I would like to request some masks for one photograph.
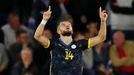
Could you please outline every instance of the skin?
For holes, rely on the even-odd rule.
[[[26,47],[29,43],[28,34],[26,33],[22,33],[16,38],[18,40],[16,41],[24,47],[22,48]]]
[[[17,41],[21,44],[25,44],[29,43],[28,38],[28,34],[27,33],[23,33],[21,34],[17,37]]]
[[[51,39],[52,37],[52,33],[49,29],[45,29],[43,33],[45,35],[46,35],[47,38]]]
[[[114,54],[117,52],[113,52],[112,48],[110,51],[110,57],[112,61],[112,64],[116,67],[126,66],[130,66],[134,65],[134,63],[133,58],[134,60],[133,52],[128,54],[126,57],[120,58],[119,58],[118,54]],[[126,40],[125,37],[124,33],[120,31],[118,31],[114,33],[113,38],[114,45],[118,48],[123,48],[125,45]]]
[[[25,67],[26,68],[30,67],[29,66],[32,62],[33,58],[32,57],[32,53],[30,49],[28,48],[24,48],[21,52],[21,58],[23,63]]]
[[[7,65],[5,64],[0,64],[0,72],[4,71],[6,69]]]
[[[123,47],[123,46],[125,43],[125,36],[123,32],[120,31],[116,31],[118,32],[114,33],[113,37],[113,41],[114,43],[118,48]]]
[[[76,32],[75,39],[77,41],[82,39],[86,39],[85,35],[83,35],[83,33],[78,32],[77,34]]]
[[[9,18],[9,23],[11,27],[14,31],[18,31],[18,30],[20,26],[20,21],[19,16],[15,15],[10,15]]]
[[[92,23],[88,23],[87,27],[88,31],[86,33],[86,38],[91,38],[97,35],[99,31],[98,32],[97,26],[97,22],[90,22]]]
[[[42,35],[44,30],[44,28],[47,22],[51,16],[52,10],[51,12],[51,7],[50,5],[48,11],[44,12],[43,14],[43,18],[41,22],[37,28],[35,34],[34,33],[34,38],[43,45],[43,46],[48,47],[48,45],[49,39],[44,35]],[[106,39],[106,25],[107,15],[106,11],[101,9],[101,6],[99,10],[99,12],[101,21],[100,25],[101,24],[99,33],[98,34],[98,35],[92,38],[89,38],[90,42],[90,47],[92,47],[102,42]],[[72,37],[73,31],[71,23],[68,21],[62,21],[57,29],[57,33],[59,34],[62,41],[66,44],[70,44],[72,41]],[[69,36],[63,36],[64,31],[65,32],[71,32],[71,35]],[[46,22],[43,22],[44,21]]]

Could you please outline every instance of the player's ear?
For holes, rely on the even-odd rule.
[[[61,34],[60,27],[60,25],[58,25],[57,29],[57,33],[60,34]]]
[[[57,33],[60,34],[60,31],[58,27],[57,29]]]

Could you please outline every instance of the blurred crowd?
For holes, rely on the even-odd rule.
[[[91,38],[97,35],[99,31],[100,24],[100,20],[98,12],[98,10],[100,6],[104,9],[106,9],[108,14],[107,29],[107,39],[106,41],[99,44],[92,48],[84,50],[82,58],[83,60],[83,75],[134,75],[134,35],[133,37],[134,31],[134,0],[79,0],[0,0],[0,75],[49,75],[50,64],[51,60],[50,51],[49,49],[46,49],[42,46],[36,41],[34,40],[33,35],[35,30],[40,22],[42,18],[42,13],[46,10],[47,10],[49,5],[51,5],[52,9],[52,16],[48,22],[44,30],[43,34],[49,38],[50,39],[57,37],[56,30],[57,21],[62,17],[66,17],[67,18],[73,22],[74,33],[73,37],[76,41],[79,40],[84,39]]]

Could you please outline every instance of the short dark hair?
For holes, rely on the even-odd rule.
[[[73,20],[72,16],[68,15],[65,16],[60,18],[57,23],[57,29],[58,27],[59,26],[61,22],[66,21],[70,22],[73,27]]]
[[[8,18],[8,22],[11,18],[12,17],[16,16],[19,17],[19,15],[15,12],[11,12],[10,14],[9,12]]]
[[[86,26],[90,26],[90,24],[95,23],[96,25],[97,30],[101,29],[100,28],[100,26],[98,22],[99,21],[93,20],[92,20],[88,22]]]
[[[16,37],[19,37],[21,34],[26,33],[27,33],[27,31],[23,29],[21,29],[16,32]]]
[[[34,57],[34,51],[35,53],[34,48],[32,45],[32,44],[29,43],[27,46],[22,48],[20,54],[23,50],[28,49],[32,54],[33,59]]]

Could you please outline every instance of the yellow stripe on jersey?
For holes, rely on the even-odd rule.
[[[89,38],[88,40],[88,48],[92,47],[91,46],[91,42]]]
[[[44,46],[44,48],[48,48],[50,45],[50,40],[48,40],[47,46]]]

